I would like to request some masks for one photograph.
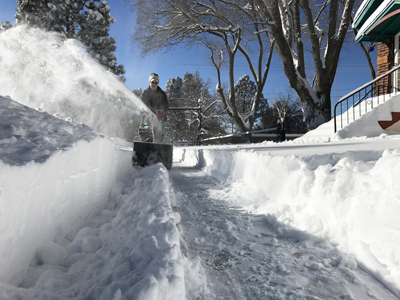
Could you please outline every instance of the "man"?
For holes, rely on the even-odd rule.
[[[142,92],[141,97],[142,101],[157,117],[159,124],[152,124],[153,130],[153,141],[157,143],[164,143],[164,137],[166,121],[167,120],[166,113],[169,107],[168,99],[164,91],[158,86],[159,82],[159,77],[156,73],[152,73],[149,78],[149,82],[150,86]],[[161,133],[160,130],[159,125],[161,125]]]

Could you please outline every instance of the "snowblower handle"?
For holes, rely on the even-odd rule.
[[[165,112],[164,111],[159,109],[159,110],[156,111],[156,116],[159,117],[163,116]]]

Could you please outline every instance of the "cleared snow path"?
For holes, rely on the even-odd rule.
[[[169,172],[161,165],[155,165],[137,171],[118,182],[112,189],[109,200],[103,210],[86,222],[85,227],[45,246],[38,254],[19,287],[0,282],[0,299],[15,300],[47,299],[56,300],[76,299],[83,300],[143,300],[186,299],[190,300],[215,299],[239,300],[244,299],[376,299],[385,300],[398,299],[370,275],[357,268],[356,258],[341,253],[333,246],[321,238],[299,231],[279,222],[272,215],[252,215],[237,207],[229,206],[227,199],[231,186],[226,182],[220,181],[196,168],[174,168]]]
[[[203,172],[192,168],[173,168],[170,174],[175,192],[175,210],[180,214],[182,235],[185,242],[187,255],[191,260],[199,258],[207,276],[209,294],[203,299],[398,299],[374,278],[357,267],[356,259],[339,252],[334,246],[322,239],[292,228],[279,222],[272,215],[250,215],[236,207],[231,207],[223,199],[225,192],[230,187]]]

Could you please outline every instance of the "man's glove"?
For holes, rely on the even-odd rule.
[[[156,116],[159,117],[163,116],[165,112],[163,111],[165,110],[158,109],[160,110],[156,110]]]

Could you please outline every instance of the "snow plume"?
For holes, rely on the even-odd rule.
[[[71,39],[65,39],[62,35],[52,32],[46,32],[39,29],[20,25],[0,33],[0,91],[0,95],[8,95],[23,104],[35,108],[40,108],[63,119],[68,118],[74,122],[87,124],[97,131],[106,135],[130,139],[135,127],[136,120],[135,116],[140,108],[144,107],[142,103],[117,77],[100,65],[87,54],[83,47],[78,41]]]

